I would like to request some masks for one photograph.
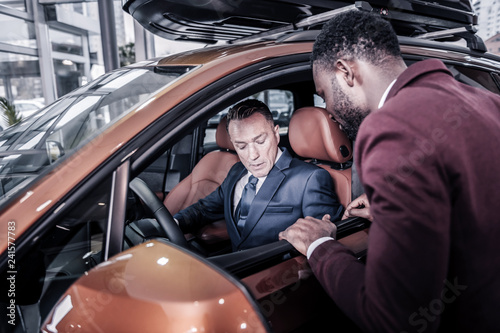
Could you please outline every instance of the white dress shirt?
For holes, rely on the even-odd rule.
[[[392,88],[396,81],[396,80],[397,79],[393,80],[387,88],[382,96],[380,101],[378,105],[379,110],[383,105],[385,102],[389,92],[391,88]]]

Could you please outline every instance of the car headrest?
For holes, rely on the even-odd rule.
[[[216,129],[216,143],[220,148],[235,151],[235,149],[231,141],[230,140],[229,135],[226,129],[226,127],[227,119],[226,116],[222,117]]]
[[[292,149],[300,156],[305,158],[309,158],[338,163],[344,163],[348,161],[352,158],[352,145],[346,134],[341,131],[337,122],[334,121],[330,115],[324,108],[314,107],[304,107],[295,111],[292,115],[289,126],[289,138]]]

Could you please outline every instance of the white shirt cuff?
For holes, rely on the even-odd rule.
[[[309,259],[312,254],[317,247],[323,243],[330,240],[334,240],[334,238],[332,237],[322,237],[312,242],[314,243],[311,243],[307,250],[307,259]]]

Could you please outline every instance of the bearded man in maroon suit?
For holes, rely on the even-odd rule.
[[[314,80],[318,94],[324,98],[327,109],[355,143],[355,162],[366,194],[348,206],[346,215],[359,215],[363,213],[373,221],[370,230],[366,263],[359,262],[348,249],[335,240],[336,228],[326,215],[322,220],[311,218],[300,219],[280,235],[307,256],[314,273],[325,289],[341,309],[366,332],[500,332],[500,215],[495,207],[500,201],[500,97],[483,89],[471,87],[458,82],[443,63],[437,60],[421,60],[407,68],[401,56],[397,37],[388,22],[376,15],[353,11],[335,17],[325,25],[314,46],[312,58]],[[359,202],[364,204],[364,209],[356,211]]]

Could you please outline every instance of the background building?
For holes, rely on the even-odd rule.
[[[500,54],[499,36],[500,32],[500,0],[477,0],[473,2],[473,7],[475,12],[478,16],[478,30],[477,34],[484,40],[489,52],[497,54]]]
[[[123,53],[124,64],[180,50],[204,46],[193,44],[185,45],[158,38],[146,31],[121,9],[121,2],[105,0],[92,1],[58,0],[0,0],[0,97],[4,97],[12,103],[21,100],[47,104],[104,73],[107,69],[106,56],[114,52],[114,56]],[[102,6],[111,5],[113,20],[109,16],[109,10]],[[101,33],[110,29],[114,39]],[[111,69],[121,66],[119,62],[112,62]],[[108,13],[108,17],[100,17],[100,13]]]
[[[485,41],[494,35],[500,33],[500,0],[477,0],[473,2],[474,11],[478,16],[478,35],[484,39]]]
[[[488,49],[488,52],[500,55],[500,33],[497,33],[497,34],[491,37],[487,40],[486,39],[485,43]]]

